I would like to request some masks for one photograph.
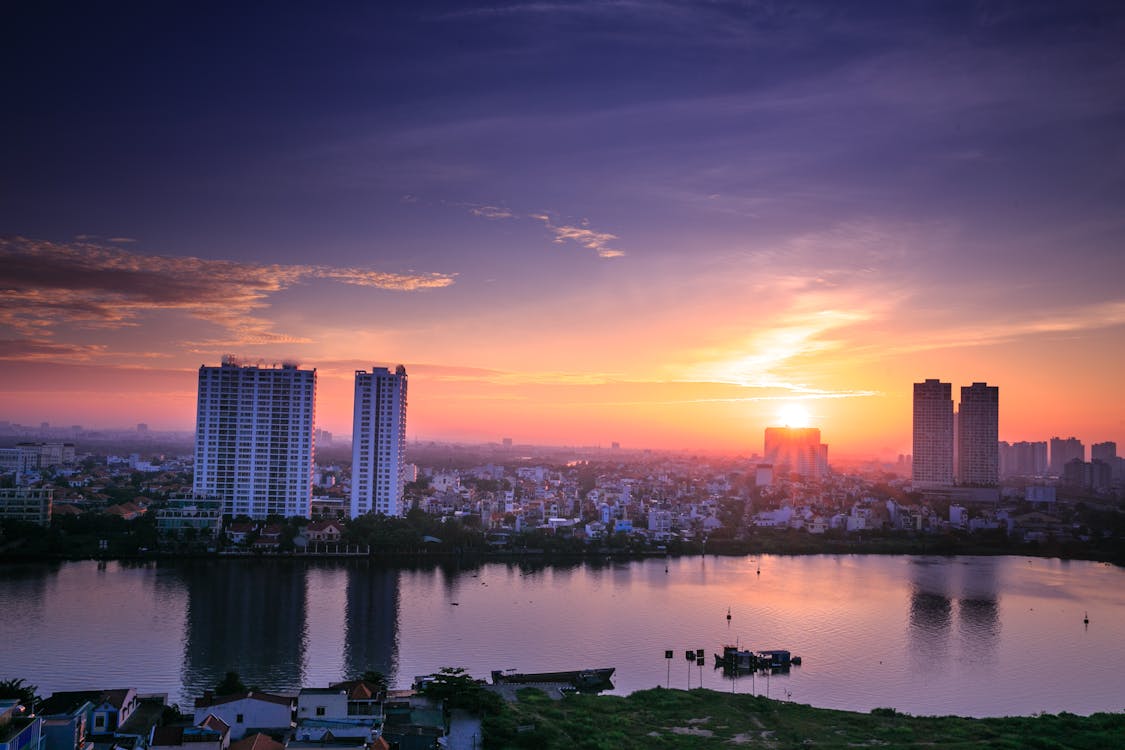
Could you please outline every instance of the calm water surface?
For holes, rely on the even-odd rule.
[[[615,666],[616,693],[663,685],[766,694],[819,706],[865,711],[882,705],[917,714],[997,715],[1125,710],[1125,571],[1098,563],[994,557],[767,556],[760,558],[692,558],[546,567],[498,563],[462,570],[448,568],[394,569],[358,562],[331,564],[241,561],[128,564],[87,562],[0,567],[0,679],[24,677],[46,695],[55,690],[135,686],[143,692],[165,692],[185,706],[231,668],[258,688],[292,691],[378,668],[399,686],[443,666],[462,666],[481,678],[494,669],[533,671]],[[724,642],[758,649],[783,648],[803,657],[804,664],[786,675],[728,680],[710,666]],[[683,659],[685,649],[705,648],[709,664],[701,670]],[[663,659],[666,648],[676,651],[671,663]]]

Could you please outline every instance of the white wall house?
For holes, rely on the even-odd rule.
[[[293,714],[296,708],[295,698],[254,691],[225,696],[216,697],[208,693],[196,701],[194,709],[194,721],[197,725],[206,719],[207,715],[213,715],[223,720],[230,728],[230,739],[235,740],[241,739],[251,730],[290,730],[293,725]]]

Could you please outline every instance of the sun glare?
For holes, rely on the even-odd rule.
[[[783,425],[787,427],[794,427],[801,428],[808,427],[810,423],[810,416],[807,410],[801,405],[794,403],[788,403],[783,406],[778,415]]]

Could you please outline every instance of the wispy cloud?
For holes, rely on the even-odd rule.
[[[515,218],[515,213],[506,208],[488,205],[482,205],[478,206],[473,206],[469,209],[471,214],[478,217],[494,220]]]
[[[599,257],[606,259],[621,257],[625,255],[624,251],[610,247],[612,241],[619,239],[617,235],[606,232],[600,232],[590,228],[588,220],[583,219],[578,225],[556,224],[551,215],[542,213],[528,213],[526,217],[542,222],[554,236],[553,243],[558,244],[572,242],[596,252]],[[525,217],[505,207],[483,204],[468,204],[471,215],[491,220],[500,220],[524,218]]]
[[[1025,314],[1022,320],[998,320],[968,325],[954,325],[938,330],[931,330],[904,343],[886,347],[885,352],[908,353],[944,349],[993,345],[1033,336],[1078,334],[1102,329],[1125,326],[1125,299],[1107,301],[1065,309],[1044,310],[1034,315]]]
[[[605,232],[599,232],[589,228],[588,223],[584,220],[580,226],[555,224],[549,214],[530,214],[531,218],[542,221],[550,232],[555,235],[554,243],[559,244],[564,244],[569,241],[595,251],[602,258],[609,259],[625,256],[624,251],[609,247],[609,243],[614,240],[619,239],[617,235]]]
[[[0,239],[0,326],[31,339],[41,339],[63,324],[85,328],[116,328],[139,325],[144,314],[159,311],[177,311],[224,328],[232,337],[227,343],[299,343],[307,340],[274,330],[274,324],[260,315],[271,295],[308,280],[325,279],[358,286],[397,291],[414,291],[446,287],[454,282],[454,273],[392,273],[362,268],[309,265],[260,264],[189,257],[147,255],[88,242],[58,243],[17,237]]]
[[[62,358],[73,361],[88,361],[106,353],[107,346],[103,345],[89,345],[58,343],[47,340],[25,338],[0,340],[0,360],[51,360]]]

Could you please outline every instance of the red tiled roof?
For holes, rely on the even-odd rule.
[[[199,725],[219,732],[222,734],[229,732],[230,726],[220,718],[213,714],[209,714]]]
[[[370,700],[376,697],[378,690],[377,686],[363,680],[352,680],[329,684],[331,689],[341,689],[347,691],[347,697],[352,700]]]

